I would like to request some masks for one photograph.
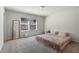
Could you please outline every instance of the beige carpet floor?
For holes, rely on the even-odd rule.
[[[1,51],[0,52],[3,53],[56,53],[57,51],[52,48],[48,47],[43,44],[39,43],[35,38],[35,35],[34,37],[26,38],[19,39],[13,40],[12,40],[5,42],[3,47]],[[66,46],[64,50],[61,52],[59,53],[79,53],[79,43],[75,42],[71,42],[70,44]]]
[[[3,53],[53,53],[57,52],[53,49],[44,45],[45,44],[42,44],[35,39],[35,36],[27,38],[23,38],[14,40],[12,40],[5,42],[3,47],[1,51],[0,52]]]

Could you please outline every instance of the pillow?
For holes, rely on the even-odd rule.
[[[58,35],[60,36],[67,37],[69,36],[69,33],[61,32],[60,31]]]
[[[50,34],[57,35],[58,35],[59,32],[54,32]]]
[[[66,37],[70,36],[69,33],[63,32],[55,32],[50,34],[61,36]]]
[[[66,33],[66,37],[70,36],[69,33]]]
[[[58,35],[59,33],[60,32],[55,32],[55,35]]]
[[[60,31],[58,35],[61,36],[65,37],[65,33],[61,32]]]

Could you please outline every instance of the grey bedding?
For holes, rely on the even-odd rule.
[[[47,42],[47,41],[52,42],[52,43],[60,46],[69,39],[64,38],[66,37],[60,36],[49,34],[42,34],[44,35],[40,35],[36,37],[36,39],[42,41],[40,40],[44,41],[43,40]]]

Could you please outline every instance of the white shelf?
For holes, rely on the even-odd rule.
[[[26,25],[23,27],[23,30],[21,29],[22,27],[20,28],[20,32],[23,33],[24,36],[26,31],[31,31],[29,30],[33,31],[31,30],[37,30],[37,20],[35,23],[33,20],[23,21],[24,20],[20,21],[20,27],[22,25]],[[25,29],[26,26],[28,26],[28,29]],[[32,27],[32,25],[33,25],[33,26]]]

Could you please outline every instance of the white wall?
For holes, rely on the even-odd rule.
[[[45,31],[50,30],[53,32],[54,31],[62,31],[60,32],[64,31],[62,32],[67,32],[71,33],[71,35],[73,39],[71,40],[78,41],[79,41],[79,7],[75,8],[68,8],[59,10],[55,12],[51,15],[46,18],[45,27]]]
[[[38,30],[33,30],[26,32],[28,35],[29,36],[40,34],[42,34],[43,31],[44,33],[44,21],[45,17],[41,16],[34,15],[23,13],[10,10],[5,10],[5,40],[13,39],[12,38],[12,20],[21,20],[21,17],[31,18],[32,19],[36,19],[37,21],[37,26]]]
[[[4,38],[3,33],[3,19],[4,11],[4,7],[1,7],[0,5],[0,51],[3,45],[3,38],[4,40],[3,36]]]

